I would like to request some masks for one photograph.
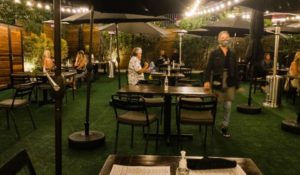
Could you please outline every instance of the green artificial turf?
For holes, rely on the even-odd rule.
[[[276,109],[263,108],[263,112],[258,115],[249,115],[241,114],[236,112],[236,105],[246,103],[247,99],[247,92],[236,94],[236,99],[233,105],[231,123],[230,127],[231,139],[224,138],[215,130],[214,135],[209,134],[208,141],[208,154],[214,156],[247,157],[253,159],[262,172],[267,175],[295,175],[300,173],[300,136],[282,131],[280,127],[281,121],[286,118],[295,118],[294,109],[290,102],[283,101],[283,107]],[[68,93],[68,103],[63,105],[63,138],[63,175],[94,175],[98,174],[104,162],[108,155],[113,153],[115,133],[115,119],[113,114],[113,110],[109,105],[110,96],[117,91],[117,83],[116,79],[109,79],[102,75],[100,79],[93,83],[91,94],[91,111],[90,113],[91,129],[104,132],[106,136],[106,142],[105,146],[90,150],[74,150],[69,148],[67,140],[69,134],[75,131],[83,130],[84,126],[86,99],[86,84],[76,90],[75,101],[72,100],[70,90]],[[8,131],[6,128],[6,120],[4,110],[0,114],[0,164],[2,164],[19,151],[23,149],[27,149],[38,175],[51,175],[55,174],[54,144],[54,105],[46,105],[39,107],[33,103],[32,108],[35,114],[34,118],[37,126],[36,130],[33,129],[27,113],[22,110],[16,112],[16,119],[21,135],[21,140],[17,140],[13,126]],[[144,149],[144,140],[141,129],[135,129],[135,140],[133,149],[130,148],[130,127],[126,126],[121,126],[120,131],[120,136],[118,148],[118,154],[126,155],[133,154],[142,154]],[[199,135],[198,127],[188,126],[184,126],[182,132],[194,134],[194,139],[190,140],[184,141],[183,146],[188,155],[203,155],[203,132]],[[160,142],[158,152],[155,152],[155,148],[154,141],[150,141],[148,154],[171,155],[179,155],[179,150],[176,146],[176,141],[168,147],[164,142]],[[254,96],[254,103],[262,104],[264,96],[259,90]],[[11,90],[7,90],[0,92],[0,99],[3,99],[11,95]],[[217,127],[220,122],[222,117],[222,108],[219,104],[217,118]],[[175,132],[174,115],[173,109],[173,124],[172,131]],[[153,108],[151,112],[159,112]],[[123,76],[123,85],[126,79]],[[247,87],[246,83],[243,87]],[[153,125],[152,129],[156,129]]]

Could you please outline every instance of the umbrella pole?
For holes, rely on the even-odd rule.
[[[119,45],[118,30],[118,23],[116,23],[116,33],[117,47],[117,55],[118,69],[118,86],[119,90],[121,88],[121,84],[120,69],[120,58],[119,49]]]
[[[89,58],[87,66],[87,71],[88,69],[87,76],[87,82],[88,80],[87,87],[87,94],[86,109],[86,113],[85,130],[83,131],[75,132],[70,135],[69,138],[69,146],[72,148],[77,148],[86,149],[93,148],[97,147],[101,145],[105,142],[105,137],[104,133],[96,131],[90,131],[89,125],[90,115],[90,100],[91,82],[92,72],[93,68],[91,56],[92,56],[93,48],[93,34],[94,14],[94,10],[93,6],[91,6],[90,27],[90,37],[89,46],[90,44],[89,51]]]
[[[62,120],[62,100],[64,93],[64,88],[62,88],[64,85],[63,80],[61,74],[61,21],[61,14],[60,10],[61,2],[60,0],[53,0],[54,10],[54,45],[55,63],[56,67],[55,72],[55,78],[54,78],[57,83],[61,88],[57,91],[54,91],[55,97],[55,129],[55,169],[56,175],[61,175],[62,173]]]

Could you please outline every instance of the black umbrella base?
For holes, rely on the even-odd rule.
[[[298,134],[300,134],[300,123],[297,123],[297,120],[293,120],[289,119],[291,120],[283,120],[281,124],[281,126],[282,130],[293,133]]]
[[[105,137],[104,133],[96,131],[91,131],[90,130],[89,135],[85,135],[85,132],[83,131],[78,131],[80,132],[75,132],[70,135],[68,139],[69,145],[70,148],[81,149],[89,149],[98,147],[104,144],[105,142]]]
[[[237,107],[237,111],[241,113],[248,114],[257,114],[261,113],[262,108],[258,106],[253,105],[249,106],[248,104],[244,104],[242,105],[238,105]]]

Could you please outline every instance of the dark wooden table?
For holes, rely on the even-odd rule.
[[[189,95],[207,95],[208,93],[204,91],[205,90],[201,87],[197,87],[181,86],[182,87],[176,86],[169,86],[166,90],[163,86],[143,85],[127,85],[122,87],[122,88],[118,90],[118,93],[124,94],[128,94],[149,95],[163,95],[165,104],[164,107],[164,135],[166,138],[168,143],[171,135],[171,115],[172,109],[171,111],[172,101],[172,96]]]
[[[170,86],[175,86],[176,84],[177,79],[182,78],[186,77],[185,76],[184,74],[180,73],[172,73],[168,75],[167,73],[161,72],[154,72],[150,74],[153,78],[158,78],[162,80],[163,82],[166,76],[167,78],[168,76],[168,81]]]
[[[170,166],[171,171],[171,175],[175,175],[176,173],[176,168],[178,167],[178,163],[181,157],[177,156],[165,156],[145,155],[131,156],[127,156],[109,155],[104,164],[99,174],[100,175],[109,175],[112,168],[114,164],[124,165],[131,166]],[[226,159],[231,160],[235,160],[241,167],[247,175],[262,175],[262,173],[253,161],[249,158],[223,158]],[[202,159],[202,157],[195,157],[187,156],[187,159]]]

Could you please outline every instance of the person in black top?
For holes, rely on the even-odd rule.
[[[171,57],[171,61],[174,61],[175,63],[179,63],[179,56],[178,49],[175,48],[173,51],[173,53]]]
[[[160,50],[160,54],[159,58],[155,61],[155,66],[159,67],[160,65],[164,64],[167,58],[166,53],[165,55],[165,50]]]
[[[229,49],[230,41],[230,34],[226,31],[221,31],[218,36],[218,40],[219,46],[209,54],[208,63],[205,72],[205,77],[204,89],[207,90],[215,89],[218,97],[218,100],[223,102],[224,113],[223,116],[223,121],[221,125],[221,132],[224,137],[230,137],[228,130],[230,120],[231,106],[234,99],[235,91],[239,86],[239,80],[238,75],[237,62],[236,57],[233,51]]]

